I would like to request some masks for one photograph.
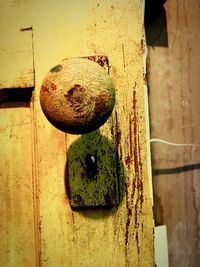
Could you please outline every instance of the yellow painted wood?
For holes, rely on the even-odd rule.
[[[17,0],[19,1],[12,0],[6,1],[2,0],[0,3],[1,16],[0,17],[0,79],[0,88],[16,88],[33,87],[34,85],[33,57],[32,40],[32,31],[28,29],[32,26],[31,7],[31,0]],[[24,31],[21,29],[27,29]]]
[[[40,211],[41,264],[48,267],[61,266],[142,266],[146,267],[154,265],[153,248],[153,229],[152,202],[150,197],[148,168],[147,164],[149,156],[146,141],[148,134],[146,126],[146,115],[145,104],[146,90],[144,78],[144,40],[143,17],[143,2],[138,0],[134,1],[97,1],[93,0],[87,1],[73,1],[58,0],[57,2],[33,0],[34,26],[34,44],[36,80],[37,85],[35,99],[35,111],[37,150],[37,182]],[[108,56],[111,67],[110,72],[115,84],[117,103],[111,119],[100,129],[101,133],[117,146],[121,166],[119,172],[125,183],[123,190],[123,198],[118,209],[103,209],[72,211],[67,197],[65,180],[67,179],[65,134],[52,127],[42,113],[39,103],[39,91],[43,78],[50,68],[60,62],[64,58],[94,55],[101,54]],[[67,135],[67,148],[80,137]],[[110,133],[113,128],[113,135]]]
[[[0,266],[5,267],[11,267],[18,266],[22,267],[27,266],[36,266],[35,249],[34,208],[33,195],[32,164],[31,128],[31,121],[30,108],[27,103],[13,104],[6,103],[0,105],[0,172],[0,212],[1,216],[0,225]]]

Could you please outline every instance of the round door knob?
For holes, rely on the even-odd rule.
[[[99,64],[88,59],[78,58],[65,59],[61,64],[51,69],[44,79],[41,87],[40,96],[41,107],[47,119],[58,129],[68,133],[79,134],[87,133],[97,129],[104,124],[111,114],[114,106],[115,98],[115,91],[113,83],[109,75]]]

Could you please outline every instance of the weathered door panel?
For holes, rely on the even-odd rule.
[[[141,1],[59,1],[41,1],[33,0],[34,24],[34,46],[36,83],[35,104],[37,175],[37,183],[39,204],[40,232],[39,241],[41,245],[40,263],[45,266],[153,266],[153,235],[152,204],[149,187],[149,174],[147,164],[149,157],[147,143],[148,131],[146,124],[144,57],[143,5]],[[67,149],[77,140],[76,136],[64,134],[51,126],[42,114],[39,102],[39,89],[45,75],[51,67],[56,65],[64,58],[96,55],[106,55],[109,59],[111,67],[110,72],[116,86],[117,102],[112,118],[99,131],[117,147],[120,163],[119,174],[125,181],[123,189],[124,196],[118,208],[110,209],[85,209],[81,211],[72,211],[67,195],[66,184],[67,175],[66,168],[66,161]]]
[[[35,231],[35,213],[36,207],[35,196],[34,167],[34,143],[32,123],[32,114],[30,106],[30,100],[34,83],[32,36],[31,25],[32,27],[31,8],[31,1],[27,0],[11,1],[0,1],[0,8],[1,12],[0,21],[0,117],[0,202],[0,213],[1,217],[0,224],[0,266],[6,267],[19,266],[36,266],[38,249],[36,245],[35,238],[37,231]]]
[[[34,195],[35,191],[34,189],[33,170],[32,166],[33,162],[32,145],[32,138],[31,115],[29,103],[21,102],[19,103],[8,103],[0,104],[0,148],[1,146],[0,155],[0,212],[1,216],[0,225],[0,266],[4,267],[23,266],[36,266],[36,258],[37,248],[35,245],[35,219],[34,212],[35,208]]]
[[[33,87],[34,85],[33,55],[32,30],[32,23],[31,0],[11,0],[7,1],[0,1],[0,14],[1,12],[0,21],[0,54],[1,58],[0,63],[0,88],[20,88]]]

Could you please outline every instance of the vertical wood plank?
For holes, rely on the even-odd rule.
[[[78,0],[71,2],[61,0],[54,2],[34,0],[34,37],[36,78],[37,84],[35,102],[35,116],[37,131],[37,165],[40,206],[41,246],[41,262],[43,266],[152,266],[154,261],[153,256],[153,235],[152,204],[149,191],[149,180],[147,163],[148,157],[146,140],[148,135],[146,125],[144,63],[143,3],[142,1],[83,1]],[[125,181],[123,201],[117,209],[86,210],[75,212],[71,210],[66,192],[65,176],[66,154],[65,134],[58,131],[46,121],[41,111],[39,103],[39,87],[44,76],[51,67],[57,64],[63,59],[69,57],[87,56],[101,54],[108,56],[111,66],[111,74],[117,90],[117,103],[112,119],[101,129],[101,133],[107,137],[117,147],[122,168],[121,175]],[[77,137],[67,136],[69,146]],[[114,138],[110,131],[113,127]]]
[[[29,104],[25,103],[11,104],[13,103],[0,104],[0,134],[1,132],[0,143],[1,148],[0,153],[0,212],[1,216],[0,225],[0,265],[8,267],[19,266],[36,266],[35,249],[34,216],[33,193],[32,167],[31,128],[30,108]]]
[[[33,68],[32,29],[32,19],[31,0],[10,0],[8,1],[1,1],[0,4],[1,15],[0,18],[0,55],[1,59],[0,64],[0,88],[19,88],[34,87],[34,72]]]
[[[199,23],[200,25],[199,1],[195,0],[189,1],[180,1],[167,1],[165,5],[166,9],[168,40],[168,47],[149,47],[149,54],[148,58],[149,64],[150,104],[152,138],[161,138],[176,143],[185,144],[200,144],[200,138],[199,134],[200,128],[199,119],[200,115],[199,94],[199,90],[200,78],[199,74],[200,62],[199,54],[200,34]],[[166,224],[167,228],[169,245],[169,262],[170,266],[198,266],[200,261],[200,234],[199,229],[200,225],[199,214],[200,209],[199,196],[200,195],[199,170],[193,170],[186,172],[179,172],[175,170],[171,175],[164,175],[161,173],[153,178],[155,201],[155,218],[158,225]],[[153,143],[152,148],[153,169],[168,169],[198,163],[200,158],[200,150],[199,146],[193,146],[189,147],[183,146],[173,146],[157,143]]]

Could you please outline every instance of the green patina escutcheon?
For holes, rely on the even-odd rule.
[[[101,135],[99,130],[88,134],[83,135],[71,145],[68,151],[68,182],[68,191],[70,202],[72,208],[85,207],[105,207],[116,206],[119,202],[119,192],[117,174],[117,156],[114,143],[109,140],[105,136]]]

